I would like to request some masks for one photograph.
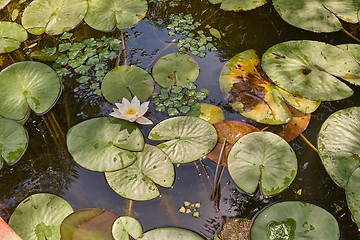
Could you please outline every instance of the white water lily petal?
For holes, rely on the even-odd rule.
[[[144,125],[150,125],[154,123],[149,119],[145,117],[142,116],[136,119],[137,124],[138,123]]]
[[[114,117],[117,118],[124,119],[122,117],[123,115],[116,109],[113,110],[115,111],[109,114],[109,115]]]
[[[147,112],[148,108],[149,102],[145,102],[140,105],[140,109],[138,111],[138,115],[141,116],[145,114]]]
[[[136,96],[135,95],[131,102],[131,105],[137,109],[137,110],[140,109],[140,102]]]
[[[129,100],[125,98],[123,98],[122,101],[122,105],[124,108],[130,106],[131,104]]]

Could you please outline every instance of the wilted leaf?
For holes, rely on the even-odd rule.
[[[219,234],[220,239],[225,240],[250,240],[250,233],[252,222],[253,221],[248,219],[234,218],[225,218],[225,222]]]

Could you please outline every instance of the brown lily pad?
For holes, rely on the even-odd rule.
[[[225,222],[219,234],[220,239],[229,240],[250,240],[250,233],[252,222],[253,221],[248,219],[234,218],[225,218]]]

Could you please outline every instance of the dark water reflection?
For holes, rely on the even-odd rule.
[[[161,226],[177,226],[191,229],[201,234],[207,239],[211,239],[221,228],[223,216],[232,217],[252,218],[263,208],[277,202],[288,200],[299,200],[315,204],[325,209],[334,215],[340,226],[342,239],[360,239],[360,235],[348,209],[344,190],[336,186],[327,174],[317,154],[300,139],[295,139],[291,144],[297,154],[299,165],[298,175],[290,187],[280,194],[265,200],[258,194],[250,196],[240,191],[232,182],[226,170],[221,181],[221,195],[218,212],[211,198],[212,184],[216,165],[204,158],[205,173],[203,166],[198,162],[176,166],[176,180],[174,186],[169,189],[161,188],[161,197],[149,201],[132,203],[131,214],[139,220],[146,230]],[[130,202],[113,192],[107,184],[103,174],[89,171],[78,166],[67,152],[65,138],[66,132],[74,125],[88,118],[108,115],[113,107],[101,97],[92,95],[86,86],[80,86],[71,78],[64,83],[64,90],[59,101],[51,111],[43,116],[31,115],[25,126],[28,130],[30,139],[29,147],[21,160],[12,167],[6,166],[0,171],[0,215],[6,220],[20,201],[31,194],[39,192],[49,192],[64,197],[76,209],[91,207],[104,208],[118,215],[128,215]],[[132,28],[125,31],[127,36],[128,61],[132,64],[136,64],[150,72],[152,67],[159,57],[177,51],[177,47],[170,42],[177,36],[169,37],[166,28],[171,13],[192,14],[195,20],[215,28],[224,34],[222,40],[214,42],[220,52],[207,53],[207,57],[202,59],[194,57],[200,66],[200,76],[196,83],[201,88],[210,88],[210,94],[206,102],[218,105],[223,108],[227,120],[241,120],[245,119],[230,109],[224,101],[218,85],[218,78],[222,67],[229,58],[242,51],[252,48],[260,55],[271,46],[280,42],[296,39],[306,39],[322,41],[334,44],[353,43],[351,39],[341,32],[326,34],[317,34],[304,31],[290,26],[281,19],[269,3],[258,9],[243,13],[224,12],[205,0],[183,0],[178,8],[172,7],[167,3],[151,4],[147,18]],[[355,93],[351,98],[341,101],[329,103],[323,103],[313,115],[310,125],[304,134],[314,145],[317,140],[317,135],[324,120],[333,112],[351,106],[360,106],[360,87],[354,87]],[[184,201],[201,202],[200,219],[178,212]],[[84,24],[74,31],[79,40],[90,37],[99,38],[104,34],[92,30]],[[155,122],[161,121],[166,115],[155,112],[151,106],[149,117]],[[17,51],[12,56],[19,60],[27,59]],[[52,44],[53,38],[41,39],[43,45]],[[142,127],[145,138],[151,127]],[[295,194],[298,189],[302,189],[302,195]],[[119,36],[118,31],[107,35]],[[2,68],[6,66],[8,62],[6,58]]]

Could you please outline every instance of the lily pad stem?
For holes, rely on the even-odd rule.
[[[316,147],[302,134],[300,134],[300,136],[304,141],[307,145],[308,143],[308,147],[309,145],[314,151],[318,153],[318,151]]]
[[[218,160],[214,177],[214,182],[213,186],[212,199],[215,199],[217,188],[217,184],[220,180],[220,175],[218,179],[218,176],[217,178],[219,169],[221,163],[223,159],[224,148],[225,148],[227,141],[227,139],[225,138],[222,146],[221,149]]]
[[[349,32],[344,28],[342,28],[342,31],[350,37],[360,43],[360,39],[356,37]]]
[[[122,49],[124,56],[124,65],[127,65],[127,58],[126,45],[125,38],[123,33],[120,29],[122,44]]]
[[[132,210],[133,200],[130,199],[129,202],[128,212],[128,216],[131,216]]]

